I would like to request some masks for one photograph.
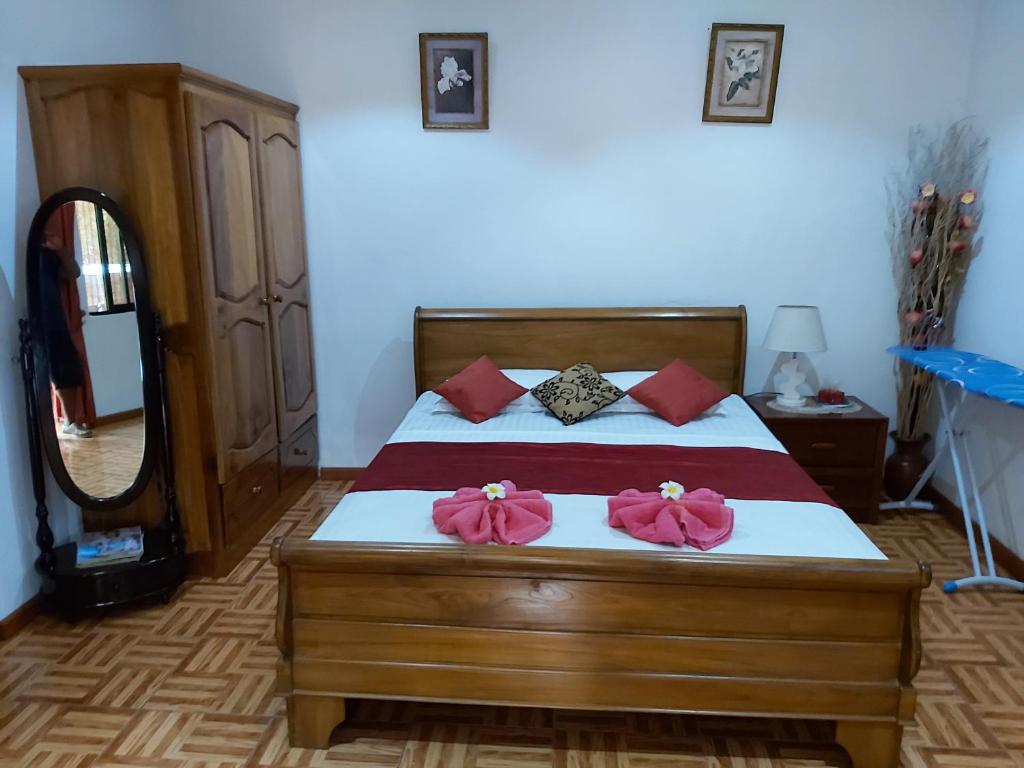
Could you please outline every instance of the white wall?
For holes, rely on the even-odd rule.
[[[0,274],[0,482],[0,618],[4,617],[32,596],[39,586],[31,565],[36,555],[34,540],[34,507],[26,446],[23,397],[17,358],[17,318],[25,314],[24,244],[30,220],[39,202],[22,84],[15,67],[30,64],[103,63],[173,59],[174,53],[165,45],[168,17],[165,3],[157,0],[34,0],[26,2],[4,4],[0,40]],[[59,536],[66,535],[70,525],[69,508],[51,484],[49,502]]]
[[[990,171],[984,192],[985,214],[979,233],[985,238],[982,253],[972,265],[957,321],[957,345],[1024,368],[1024,315],[1020,310],[1020,294],[1024,281],[1024,229],[1021,225],[1020,181],[1024,178],[1024,87],[1011,75],[1017,68],[1016,44],[1024,27],[1024,4],[1016,0],[984,0],[975,34],[968,111],[973,114],[982,133],[990,136]],[[993,534],[1024,558],[1024,413],[1005,405],[983,401],[969,437],[982,481],[983,499]],[[940,488],[954,499],[951,469],[947,465],[938,481]]]
[[[0,617],[34,592],[31,505],[17,369],[7,363],[16,349],[14,321],[23,310],[22,242],[37,200],[18,64],[179,60],[300,103],[324,465],[346,466],[366,463],[412,401],[411,320],[413,306],[748,304],[750,315],[749,388],[760,388],[774,357],[758,346],[776,303],[821,304],[831,350],[822,360],[823,372],[888,413],[895,406],[889,360],[882,350],[897,337],[885,229],[884,176],[904,166],[906,132],[913,123],[936,124],[965,113],[971,45],[980,4],[969,0],[875,0],[844,4],[802,0],[639,0],[628,5],[611,0],[505,1],[307,0],[287,4],[269,0],[37,0],[7,8],[0,39],[0,238],[15,247],[0,251],[0,515],[0,541]],[[709,30],[713,20],[786,23],[775,123],[771,126],[703,125],[700,120]],[[420,126],[417,33],[424,31],[488,31],[491,45],[491,131],[465,134],[424,133]],[[980,284],[996,240],[992,232],[968,291]],[[993,265],[992,285],[1003,292],[1013,289]],[[990,201],[988,228],[999,217]]]
[[[907,130],[914,123],[931,124],[963,115],[976,4],[959,0],[850,3],[646,0],[625,5],[613,0],[430,2],[395,0],[283,3],[266,0],[180,0],[174,4],[187,62],[300,103],[319,394],[321,461],[326,466],[362,465],[370,459],[412,401],[411,324],[413,306],[531,306],[695,304],[747,304],[750,318],[749,389],[760,389],[774,356],[758,347],[776,303],[821,304],[831,350],[822,363],[844,386],[889,413],[894,405],[891,364],[883,349],[896,339],[895,300],[889,268],[883,178],[904,165]],[[716,21],[782,22],[787,25],[773,126],[703,125],[701,115],[710,23]],[[490,34],[490,132],[425,133],[420,126],[417,33],[425,31],[486,31]]]
[[[134,311],[114,314],[86,317],[83,329],[94,393],[96,412],[99,417],[132,410],[143,407],[143,390],[137,317]]]

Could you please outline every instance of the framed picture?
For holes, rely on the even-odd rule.
[[[730,24],[716,23],[712,25],[703,113],[704,122],[772,123],[784,29],[783,25]]]
[[[420,47],[421,90],[423,125],[425,129],[488,129],[488,39],[486,33],[420,33]]]

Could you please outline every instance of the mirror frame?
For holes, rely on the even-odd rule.
[[[148,277],[140,243],[130,221],[114,201],[102,192],[87,187],[70,187],[53,194],[43,202],[35,214],[29,231],[26,252],[29,320],[34,362],[34,386],[42,445],[52,472],[60,488],[71,501],[85,509],[96,510],[113,510],[123,508],[141,496],[151,480],[162,445],[163,419],[155,317],[150,302]],[[93,203],[108,213],[120,229],[132,273],[142,375],[145,438],[141,464],[132,484],[119,494],[109,497],[94,497],[75,483],[64,462],[56,430],[48,427],[53,415],[48,357],[43,338],[39,275],[38,248],[50,217],[64,204],[78,201]]]

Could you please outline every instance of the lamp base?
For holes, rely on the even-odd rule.
[[[805,383],[807,376],[799,370],[800,361],[794,352],[792,357],[780,366],[780,372],[782,376],[777,397],[775,402],[782,406],[790,408],[798,408],[804,405],[806,398],[798,392],[799,387]]]
[[[774,401],[778,405],[790,408],[796,408],[803,407],[806,403],[807,398],[803,396],[793,397],[789,397],[777,396]]]

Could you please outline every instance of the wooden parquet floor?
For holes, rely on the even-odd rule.
[[[351,706],[349,720],[334,733],[334,745],[326,751],[288,749],[283,700],[274,693],[276,573],[266,559],[271,536],[286,534],[308,537],[344,492],[344,484],[323,482],[317,484],[227,578],[190,581],[169,605],[113,613],[71,627],[44,616],[0,647],[0,768],[376,768],[803,768],[847,765],[845,754],[832,745],[832,726],[813,722],[580,712],[362,701]],[[1024,595],[974,591],[946,597],[933,585],[923,600],[924,665],[918,678],[918,724],[905,733],[902,764],[909,768],[1024,768]],[[895,514],[867,531],[890,556],[922,558],[932,563],[937,581],[967,572],[965,540],[935,514]]]

